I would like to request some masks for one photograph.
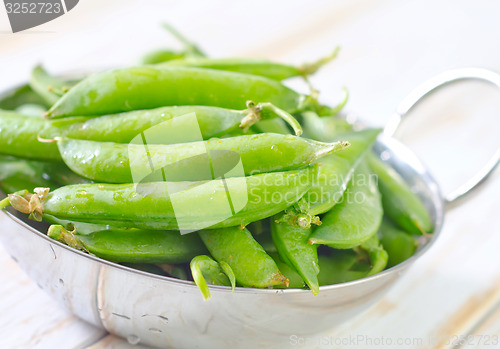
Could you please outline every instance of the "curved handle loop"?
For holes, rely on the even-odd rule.
[[[447,71],[428,80],[419,86],[408,95],[400,104],[384,129],[384,134],[388,136],[393,136],[407,113],[421,101],[424,97],[438,89],[450,83],[460,80],[480,80],[488,82],[494,85],[500,89],[500,75],[490,70],[478,68],[464,68]],[[486,165],[478,171],[478,173],[458,188],[445,196],[445,203],[449,206],[453,204],[475,189],[489,177],[500,163],[500,149],[498,149],[494,155]]]

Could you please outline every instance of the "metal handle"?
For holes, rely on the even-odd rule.
[[[421,101],[426,96],[432,92],[450,83],[460,80],[480,80],[488,82],[494,85],[500,89],[500,75],[492,71],[479,68],[464,68],[447,71],[432,78],[420,85],[407,96],[400,104],[384,129],[384,134],[388,136],[393,136],[407,113]],[[500,148],[497,151],[487,164],[475,175],[458,188],[444,197],[447,206],[454,204],[460,199],[474,190],[489,177],[500,163]]]

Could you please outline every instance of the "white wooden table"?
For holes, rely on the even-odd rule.
[[[375,125],[383,125],[403,97],[422,81],[446,69],[467,66],[487,67],[500,72],[500,2],[491,0],[464,1],[460,0],[382,1],[357,0],[323,1],[196,1],[82,0],[70,13],[49,23],[25,32],[11,34],[4,9],[0,5],[0,90],[26,80],[32,66],[40,61],[52,72],[132,64],[147,50],[177,43],[157,26],[164,19],[198,42],[212,56],[264,56],[275,60],[296,63],[315,59],[340,44],[342,48],[340,56],[311,80],[321,90],[323,101],[333,103],[340,97],[341,86],[348,86],[351,98],[346,109]],[[472,336],[467,347],[500,348],[500,344],[493,345],[494,336],[500,336],[500,176],[498,170],[486,187],[459,207],[448,212],[441,237],[429,252],[419,259],[379,303],[362,315],[338,328],[313,347],[374,348],[448,348],[457,343],[446,343],[447,336]],[[430,167],[447,192],[473,174],[500,145],[500,92],[480,84],[460,85],[431,98],[417,111],[405,129],[405,139]],[[57,305],[26,276],[0,246],[0,348],[130,348],[129,344],[79,320]]]

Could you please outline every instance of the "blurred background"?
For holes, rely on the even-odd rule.
[[[383,126],[401,101],[412,89],[429,78],[448,69],[473,66],[500,71],[500,2],[493,0],[431,0],[409,1],[385,0],[232,1],[222,0],[201,1],[137,0],[80,0],[77,6],[65,15],[38,27],[12,34],[4,8],[0,5],[0,91],[28,80],[31,67],[40,62],[52,73],[83,71],[138,64],[142,55],[151,50],[161,48],[182,48],[177,40],[161,28],[161,22],[168,22],[213,57],[243,56],[260,57],[295,64],[311,61],[328,54],[338,45],[342,48],[338,58],[310,78],[325,103],[335,104],[342,98],[342,87],[348,87],[350,98],[344,112],[376,126]],[[392,325],[398,333],[415,334],[409,329],[413,323],[440,308],[435,327],[447,321],[469,300],[487,291],[490,280],[500,280],[500,260],[490,249],[499,243],[500,223],[498,212],[500,205],[500,177],[497,171],[488,188],[461,207],[450,212],[441,241],[431,251],[419,269],[432,270],[434,274],[424,278],[430,283],[417,290],[409,287],[422,273],[412,272],[389,297],[400,313],[409,314],[407,320]],[[467,82],[456,84],[432,96],[414,111],[402,131],[403,138],[420,156],[442,184],[443,191],[448,192],[474,174],[500,146],[500,91],[484,83]],[[11,267],[0,271],[0,295],[15,287],[31,287],[7,256],[1,258]],[[34,307],[51,304],[35,286],[28,296]],[[486,316],[484,311],[457,325],[471,329]],[[403,301],[405,295],[414,300],[428,296],[433,299],[415,309]],[[394,316],[378,314],[380,334]],[[496,291],[486,310],[491,314],[500,299],[500,291]],[[289,81],[290,86],[306,91],[301,81]],[[454,252],[449,252],[450,241],[454,241]],[[0,300],[0,312],[4,308]]]

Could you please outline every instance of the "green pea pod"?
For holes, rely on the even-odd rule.
[[[390,267],[397,265],[413,255],[417,249],[418,245],[418,241],[412,236],[396,227],[386,219],[384,219],[380,228],[379,233],[383,247],[388,252],[388,262],[387,266]]]
[[[298,67],[290,65],[272,62],[266,59],[254,58],[212,58],[200,57],[184,58],[173,60],[169,60],[162,64],[166,66],[174,66],[204,68],[242,73],[263,76],[271,79],[280,81],[289,78],[300,76],[304,77],[313,74],[321,67],[335,58],[340,48],[336,48],[329,56],[322,58],[315,62],[308,64],[304,64]]]
[[[95,74],[83,80],[73,87],[48,111],[47,116],[51,118],[58,118],[72,116],[97,116],[141,109],[148,109],[165,106],[180,105],[204,105],[235,109],[242,108],[248,100],[259,102],[268,102],[288,112],[294,112],[317,107],[315,101],[288,88],[276,81],[264,77],[239,73],[196,68],[147,66],[112,70]]]
[[[194,282],[199,288],[205,301],[209,300],[211,296],[207,283],[213,285],[231,286],[234,291],[236,283],[235,275],[230,266],[226,262],[222,261],[218,263],[208,256],[204,255],[200,255],[193,258],[190,264],[190,267]]]
[[[379,189],[382,195],[382,201],[385,214],[395,222],[403,229],[412,234],[419,235],[433,232],[433,228],[431,219],[426,208],[420,199],[411,189],[400,175],[393,169],[385,164],[373,154],[370,154],[368,158],[371,168],[378,177],[378,181]]]
[[[55,143],[43,143],[38,140],[38,135],[43,133],[54,135],[54,129],[47,120],[40,118],[35,118],[18,114],[14,112],[0,110],[0,154],[10,155],[18,157],[38,160],[57,161],[61,160],[59,152]]]
[[[378,235],[374,233],[369,239],[362,243],[359,247],[367,253],[369,258],[371,267],[369,272],[365,276],[370,276],[378,273],[384,270],[387,265],[388,261],[388,253],[384,249],[380,242]]]
[[[346,139],[351,145],[346,149],[340,152],[326,156],[317,162],[320,164],[318,176],[311,189],[305,196],[305,198],[309,205],[309,213],[315,215],[321,214],[330,210],[341,198],[356,168],[363,157],[369,150],[380,132],[380,129],[368,129],[361,131],[343,134],[342,137]]]
[[[174,60],[182,59],[186,56],[184,52],[175,51],[166,49],[159,49],[150,52],[143,56],[140,62],[145,65],[162,63]]]
[[[62,226],[67,230],[72,231],[76,230],[79,235],[88,235],[98,231],[102,231],[110,229],[121,229],[117,227],[111,227],[107,224],[97,224],[81,222],[60,219],[48,214],[44,214],[42,220],[52,225],[58,225]]]
[[[156,266],[162,269],[168,276],[183,280],[188,280],[188,276],[183,264],[178,265],[174,264],[156,264]]]
[[[332,142],[340,135],[352,131],[352,125],[348,123],[345,119],[335,116],[326,116],[320,117],[315,112],[309,111],[301,114],[304,131],[304,136],[313,139],[324,142]]]
[[[42,118],[46,111],[46,109],[44,106],[37,104],[23,104],[15,109],[15,112],[21,115],[27,116],[31,117]]]
[[[225,262],[233,269],[237,282],[246,287],[253,287],[262,288],[279,285],[283,285],[288,286],[289,280],[281,274],[275,262],[256,241],[252,236],[248,229],[239,227],[229,227],[231,228],[205,230],[198,232],[201,238],[213,257],[220,263]]]
[[[54,239],[64,243],[74,248],[85,251],[104,259],[115,262],[140,263],[183,263],[188,262],[195,256],[206,251],[202,243],[196,234],[190,234],[182,235],[175,231],[146,230],[130,229],[110,229],[101,231],[97,231],[90,234],[80,235],[69,231],[60,225],[51,225],[48,231],[48,236]]]
[[[98,182],[119,183],[127,183],[138,182],[137,173],[148,173],[152,170],[161,171],[166,181],[196,181],[217,178],[226,174],[241,161],[244,171],[232,175],[246,175],[296,169],[309,164],[326,155],[343,149],[349,145],[345,142],[323,143],[289,135],[285,136],[277,134],[257,134],[240,136],[229,138],[187,143],[162,145],[138,144],[124,144],[67,139],[58,140],[58,146],[64,161],[75,173]]]
[[[55,189],[59,187],[58,183],[55,182],[49,178],[44,178],[44,173],[41,164],[17,159],[0,159],[0,188],[4,193],[9,194],[19,191],[26,188],[45,187]]]
[[[57,102],[57,100],[75,83],[70,83],[50,75],[42,66],[38,65],[33,68],[31,73],[30,84],[31,88],[50,106]]]
[[[332,250],[329,255],[319,255],[319,262],[320,271],[318,275],[318,279],[321,286],[326,285],[343,283],[360,279],[380,272],[386,267],[388,259],[387,253],[380,245],[377,235],[375,235],[354,250],[350,249],[342,250]]]
[[[284,121],[279,119],[272,119],[270,120],[264,120],[255,125],[253,129],[257,131],[259,133],[274,133],[286,135],[290,134],[290,129],[289,129]]]
[[[288,288],[304,288],[306,285],[301,276],[292,268],[285,263],[276,251],[274,252],[265,251],[272,257],[281,273],[289,280]],[[280,289],[287,288],[287,286],[283,285],[277,285],[272,288]]]
[[[186,134],[193,134],[193,129],[198,127],[203,139],[221,136],[228,133],[240,130],[244,131],[257,122],[280,117],[292,127],[297,135],[303,133],[300,124],[290,115],[268,103],[263,103],[255,105],[249,105],[248,109],[239,111],[215,107],[199,106],[181,106],[165,107],[148,110],[141,110],[102,116],[97,118],[79,117],[52,120],[52,125],[57,127],[60,134],[69,138],[121,143],[128,143],[141,133],[148,133],[148,144],[169,144],[186,142]],[[163,122],[168,129],[174,128],[183,132],[168,133],[169,137],[165,136],[164,128],[160,129],[152,128]],[[178,142],[175,136],[182,137]],[[189,117],[194,113],[195,119]]]
[[[318,294],[319,290],[319,285],[317,276],[319,272],[317,246],[312,245],[307,243],[307,239],[311,233],[311,229],[306,229],[299,227],[293,226],[287,223],[281,223],[277,222],[280,217],[274,217],[272,224],[271,222],[272,232],[272,237],[279,254],[285,263],[286,263],[301,276],[311,290],[314,295]]]
[[[46,177],[48,176],[49,178],[60,186],[89,183],[91,182],[75,173],[68,167],[64,163],[54,162],[46,162],[38,164],[43,172],[42,176]]]
[[[0,109],[7,110],[14,110],[23,105],[28,104],[43,105],[41,106],[49,107],[41,97],[33,91],[29,85],[23,85],[5,94],[2,94],[3,97],[0,100]]]
[[[320,271],[318,275],[319,285],[323,286],[347,282],[363,278],[366,275],[366,271],[360,270],[361,268],[357,265],[358,259],[358,255],[352,250],[335,250],[329,255],[320,255],[318,260]]]
[[[270,254],[278,252],[276,246],[273,241],[270,231],[266,230],[260,234],[254,234],[254,237],[259,244]],[[248,227],[250,231],[254,231],[254,230],[251,224]]]
[[[24,197],[13,195],[8,196],[15,209],[30,214],[32,218],[40,220],[44,213],[64,220],[136,228],[163,230],[197,230],[209,227],[215,228],[244,225],[273,215],[292,205],[309,189],[317,171],[317,167],[309,167],[304,169],[293,171],[269,173],[246,177],[198,182],[160,182],[133,184],[83,184],[66,186],[49,193],[44,188],[35,188],[36,195],[28,195]]]
[[[362,162],[358,167],[347,189],[342,198],[342,202],[338,203],[335,207],[324,215],[322,219],[322,225],[317,227],[311,235],[308,241],[311,244],[325,244],[334,248],[345,249],[351,248],[359,245],[374,235],[375,235],[379,228],[382,220],[383,212],[381,200],[376,181],[373,177],[366,162]]]

